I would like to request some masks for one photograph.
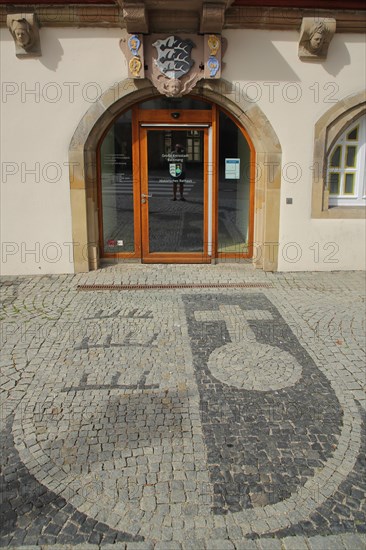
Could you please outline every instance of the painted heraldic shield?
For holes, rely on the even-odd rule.
[[[184,40],[177,36],[171,36],[167,38],[155,41],[153,45],[157,50],[158,57],[155,62],[161,72],[169,78],[172,79],[178,79],[187,74],[195,62],[191,58],[191,51],[195,44],[190,40]]]
[[[170,175],[175,178],[181,176],[182,174],[182,164],[180,163],[170,163],[169,167]]]

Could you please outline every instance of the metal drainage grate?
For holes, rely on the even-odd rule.
[[[145,290],[168,289],[215,288],[273,288],[273,284],[261,283],[192,283],[190,284],[138,284],[120,285],[116,284],[104,285],[100,284],[82,285],[77,285],[77,290],[81,291],[126,290]]]

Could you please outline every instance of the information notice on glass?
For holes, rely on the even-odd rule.
[[[125,166],[131,161],[131,157],[123,154],[116,153],[116,154],[113,153],[109,153],[104,155],[104,160],[105,164],[107,164],[117,166]]]
[[[226,158],[225,161],[225,179],[239,179],[240,177],[240,159],[238,158]]]

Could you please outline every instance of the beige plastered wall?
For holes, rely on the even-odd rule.
[[[297,47],[298,33],[291,31],[286,32],[248,30],[244,32],[235,30],[224,33],[228,43],[224,75],[227,80],[236,82],[237,95],[250,95],[269,120],[279,140],[282,151],[279,246],[278,271],[320,270],[354,270],[365,269],[365,219],[322,219],[312,217],[312,190],[314,179],[318,177],[317,168],[314,164],[314,131],[317,121],[340,101],[365,89],[366,83],[365,71],[366,63],[365,37],[360,34],[335,34],[329,48],[327,60],[319,62],[303,62],[298,59]],[[285,199],[292,199],[292,204],[287,204]]]
[[[96,222],[90,215],[85,225],[86,213],[96,198],[91,187],[85,193],[85,168],[71,166],[81,126],[101,118],[106,125],[105,111],[95,100],[98,92],[104,93],[126,78],[126,67],[118,45],[122,30],[114,29],[58,29],[41,28],[42,58],[21,60],[15,58],[13,42],[7,29],[1,29],[1,75],[3,83],[1,108],[2,168],[1,201],[2,274],[67,273],[86,268],[91,263],[85,243],[94,239]],[[303,63],[297,57],[298,32],[288,31],[236,30],[223,32],[228,41],[223,70],[224,85],[216,97],[223,91],[240,120],[247,129],[257,149],[257,161],[262,170],[258,175],[255,211],[255,239],[269,244],[275,234],[277,238],[272,247],[273,261],[267,258],[267,266],[257,257],[256,266],[284,271],[305,270],[364,269],[365,263],[365,227],[362,219],[313,219],[311,213],[315,124],[335,102],[365,88],[365,44],[362,35],[335,34],[326,61]],[[84,148],[86,162],[94,164],[93,151],[85,142],[85,133],[79,145]],[[76,232],[81,238],[73,252],[71,243]],[[264,127],[255,129],[255,111]],[[201,89],[203,94],[210,96],[210,89]],[[109,116],[114,110],[109,100]],[[94,130],[95,135],[102,131],[99,127]],[[88,143],[93,143],[93,130]],[[286,199],[292,199],[292,204],[286,204]],[[122,106],[116,103],[115,112]],[[232,86],[228,94],[227,82]]]
[[[8,30],[1,28],[0,65],[2,85],[1,110],[1,232],[2,250],[0,267],[2,274],[74,273],[74,262],[72,242],[72,216],[70,195],[69,150],[71,139],[80,121],[90,108],[94,106],[98,95],[126,76],[126,69],[119,46],[121,29],[93,29],[61,28],[53,29],[45,27],[40,29],[42,56],[34,59],[16,59],[13,41]],[[79,196],[79,210],[74,217],[74,224],[84,225],[80,217],[81,210],[85,207],[85,200]],[[81,250],[81,255],[86,256],[87,250]]]

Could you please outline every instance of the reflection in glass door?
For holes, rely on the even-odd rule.
[[[215,106],[188,97],[183,99],[155,98],[132,108],[118,116],[106,133],[99,146],[99,186],[98,201],[100,254],[102,258],[162,263],[200,263],[218,259],[251,258],[253,249],[254,192],[255,184],[255,151],[244,129],[239,127],[231,116]]]
[[[227,255],[239,258],[250,255],[251,237],[250,208],[253,201],[251,194],[251,152],[249,144],[238,126],[224,113],[220,111],[219,124],[219,130],[218,211],[218,244],[217,249],[219,258]]]
[[[164,129],[160,128],[152,129],[146,129],[147,168],[142,184],[142,219],[145,226],[143,233],[143,256],[151,261],[155,258],[162,255],[166,257],[167,261],[179,261],[179,258],[198,255],[197,261],[205,261],[205,174],[204,165],[206,129],[195,129],[193,134],[191,130],[174,128]],[[194,138],[195,154],[192,154],[192,134]]]
[[[101,209],[103,213],[101,231],[102,238],[101,247],[104,254],[121,252],[134,254],[134,221],[133,186],[132,159],[132,121],[131,112],[129,111],[118,118],[108,131],[101,145],[100,152],[101,184]]]

